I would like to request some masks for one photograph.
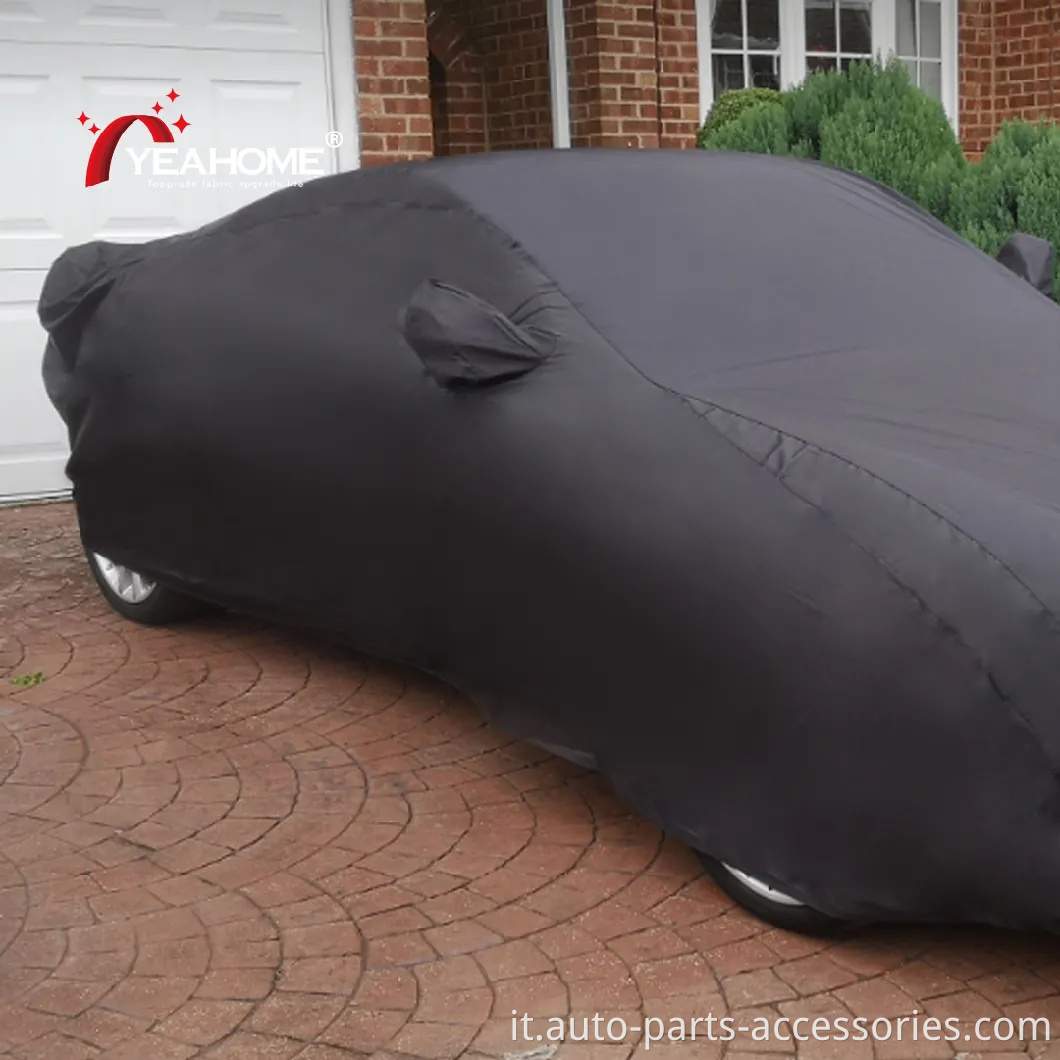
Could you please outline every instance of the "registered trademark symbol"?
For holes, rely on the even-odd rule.
[[[332,148],[337,148],[341,146],[344,138],[342,133],[338,131],[331,131],[326,134],[325,140],[327,145]]]

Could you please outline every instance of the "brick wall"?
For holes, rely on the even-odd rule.
[[[489,149],[486,106],[486,78],[482,57],[465,25],[454,16],[446,0],[427,0],[427,38],[430,51],[431,81],[430,86],[436,155],[446,155],[479,152]]]
[[[499,149],[549,147],[552,143],[552,135],[547,13],[545,0],[435,0],[442,12],[465,32],[475,57],[477,92],[460,91],[461,100],[455,102],[450,91],[450,119],[470,125],[484,118],[486,123],[478,130],[478,147],[469,149]],[[463,75],[460,66],[447,69],[449,83]],[[463,67],[470,65],[471,60],[464,58]]]
[[[566,0],[567,34],[570,81],[572,140],[574,146],[635,147],[685,147],[694,142],[698,103],[698,90],[694,0],[628,0],[618,3],[601,0]]]
[[[553,143],[546,0],[356,0],[354,21],[363,164],[494,149],[548,147]],[[698,102],[694,0],[566,0],[572,132],[574,146],[685,147],[694,143]]]
[[[357,0],[354,16],[363,162],[367,165],[408,158],[502,148],[549,146],[552,141],[546,0]],[[698,102],[695,0],[565,0],[573,146],[686,147],[694,142]],[[1060,0],[959,0],[959,80],[961,136],[970,155],[979,155],[1004,119],[1060,116]],[[436,61],[428,62],[428,37]]]
[[[970,156],[979,156],[1003,121],[1018,118],[1034,120],[1040,117],[1060,119],[1060,87],[1055,80],[1060,74],[1060,4],[1055,0],[959,0],[959,59],[960,123],[962,139]]]
[[[408,159],[430,157],[433,152],[432,120],[425,6],[423,0],[356,0],[354,11],[355,58],[359,101],[361,161],[366,166]]]
[[[958,0],[958,17],[959,123],[963,144],[970,155],[978,155],[992,135],[995,125],[993,35],[993,11],[996,0]]]
[[[656,61],[656,32],[652,0],[627,0],[621,3],[611,3],[604,0],[565,0],[570,87],[572,146],[641,147],[658,146],[658,91]]]
[[[658,71],[661,102],[660,113],[660,146],[670,148],[693,147],[698,126],[699,88],[695,0],[660,0],[658,16]]]
[[[1058,14],[1054,0],[995,0],[995,85],[997,116],[1001,120],[1012,118],[1060,117],[1057,105],[1060,101],[1054,81],[1057,72]]]

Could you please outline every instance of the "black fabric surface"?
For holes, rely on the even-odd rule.
[[[1017,275],[1029,282],[1044,294],[1051,296],[1053,292],[1056,261],[1056,250],[1049,241],[1023,232],[1017,232],[1006,241],[999,251],[997,257],[998,261]]]
[[[450,387],[484,385],[512,379],[533,369],[555,348],[556,337],[530,328],[520,328],[492,306],[466,291],[428,279],[413,293],[402,314],[402,335],[420,357],[429,375],[442,385]]]
[[[71,432],[71,474],[85,543],[116,560],[225,605],[335,633],[360,649],[432,670],[466,692],[505,730],[596,761],[634,807],[678,837],[836,916],[981,921],[1055,929],[1060,923],[1060,311],[1028,282],[961,241],[901,197],[853,175],[789,159],[701,152],[571,151],[502,154],[397,166],[328,178],[275,194],[199,232],[138,248],[75,247],[53,266],[40,306],[52,337],[44,375]]]

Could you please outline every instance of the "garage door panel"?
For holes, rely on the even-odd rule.
[[[178,169],[192,147],[208,167],[212,148],[221,160],[242,149],[273,150],[282,157],[293,148],[324,148],[329,125],[324,66],[311,56],[286,55],[280,77],[273,57],[259,53],[171,51],[160,60],[140,49],[123,47],[79,49],[76,67],[66,45],[0,45],[0,67],[11,72],[0,76],[0,121],[7,130],[13,157],[23,160],[17,195],[0,196],[0,269],[47,267],[64,246],[95,238],[150,239],[200,225],[267,192],[268,173],[244,177],[220,160],[215,179],[194,172],[153,176],[145,150],[157,146],[177,149],[167,168]],[[125,113],[150,113],[156,102],[164,108],[159,115],[170,124],[182,114],[190,123],[183,133],[173,129],[174,145],[156,145],[145,128],[136,124],[125,133],[112,162],[109,181],[86,189],[85,172],[94,140],[92,124],[100,128]],[[150,66],[160,64],[169,76],[149,77]],[[330,148],[320,160],[330,168],[336,163]],[[174,103],[165,95],[173,89],[180,94]],[[40,129],[58,130],[53,136],[41,137]],[[129,150],[140,158],[140,175]]]
[[[36,300],[47,268],[65,247],[97,238],[133,243],[197,227],[297,178],[288,173],[254,176],[219,171],[212,177],[189,171],[182,175],[150,175],[146,158],[139,176],[126,148],[141,152],[155,145],[145,127],[136,123],[124,135],[112,162],[109,181],[85,188],[86,166],[97,131],[122,114],[150,113],[156,101],[169,127],[182,113],[189,126],[173,132],[176,167],[193,147],[208,166],[212,147],[222,159],[241,149],[273,150],[281,158],[292,148],[323,148],[331,124],[323,57],[304,53],[57,43],[4,43],[0,39],[0,117],[9,154],[19,164],[5,173],[5,193],[0,196],[0,499],[64,489],[65,429],[44,395],[39,366],[45,337],[36,319]],[[338,161],[329,148],[321,158],[330,171]],[[0,0],[0,12],[11,13],[11,0]],[[8,174],[14,175],[13,189],[6,186]]]
[[[235,34],[247,40],[249,46],[269,49],[292,46],[303,50],[314,47],[312,41],[320,42],[315,46],[319,51],[323,49],[322,5],[318,3],[292,0],[206,0],[207,26],[220,47],[223,34]],[[257,42],[250,46],[250,40]]]
[[[0,0],[0,40],[39,42],[158,45],[169,47],[198,47],[322,53],[324,48],[323,0],[128,0],[119,4],[97,0],[5,0]]]
[[[87,3],[72,3],[74,32],[81,31],[80,40],[86,30],[104,31],[107,42],[121,39],[125,32],[143,32],[161,35],[174,32],[182,21],[192,16],[195,8],[201,6],[202,0],[172,0],[168,3],[136,2],[129,0],[124,3],[91,2]]]
[[[298,77],[280,78],[260,76],[234,77],[231,69],[210,82],[209,88],[218,142],[263,148],[275,147],[279,156],[285,160],[293,148],[320,151],[309,160],[333,173],[336,167],[336,153],[325,144],[331,126],[326,106],[321,106],[325,93],[322,70],[314,70],[307,64]],[[216,209],[218,213],[228,212],[246,201],[245,189],[225,184],[217,189]],[[240,177],[239,181],[259,181],[272,187],[284,185],[300,178],[276,163],[273,173]]]
[[[52,137],[42,135],[53,115],[58,112],[63,94],[59,79],[46,71],[52,69],[46,56],[41,55],[16,65],[13,57],[0,65],[0,128],[4,128],[5,152],[8,159],[17,161],[5,174],[5,183],[11,178],[16,194],[6,190],[0,197],[0,268],[46,267],[60,250],[67,221],[59,164],[61,149]],[[0,57],[5,55],[0,45]]]
[[[36,317],[36,303],[44,272],[40,270],[12,270],[0,274],[0,376],[4,384],[0,389],[0,485],[4,494],[18,496],[62,490],[66,484],[63,468],[66,456],[66,429],[48,401],[40,381],[40,367],[44,346],[44,335]]]

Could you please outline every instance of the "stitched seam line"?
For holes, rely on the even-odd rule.
[[[635,364],[576,306],[568,295],[519,242],[461,197],[465,210],[519,253],[552,287],[602,343],[648,384],[676,399],[720,438],[757,466],[761,466],[714,425],[691,404],[695,401],[781,434],[786,434],[777,428],[718,405],[668,387],[649,376]],[[1035,742],[1050,772],[1056,772],[1044,741],[1030,721],[1007,699],[1000,694],[985,663],[973,647],[962,640],[953,625],[931,610],[917,593],[883,562],[824,511],[799,494],[780,475],[774,475],[782,487],[801,502],[814,508],[840,533],[879,567],[893,583],[913,597],[926,613],[950,630],[959,644],[968,651],[977,667],[986,675],[994,695],[1019,725],[1025,729]],[[786,435],[802,444],[801,456],[808,448],[829,456],[891,489],[934,516],[971,544],[1006,573],[1041,609],[1049,618],[1055,620],[1055,615],[1011,568],[963,530],[926,504],[890,482],[845,458],[794,435]],[[437,183],[433,178],[426,176],[428,183]]]
[[[440,188],[458,201],[451,205],[418,204],[391,200],[374,201],[369,203],[337,203],[313,211],[306,210],[263,219],[233,231],[210,231],[199,238],[208,238],[220,235],[235,236],[269,223],[313,215],[350,209],[384,206],[442,211],[462,209],[519,251],[565,300],[570,308],[602,341],[613,352],[644,380],[654,387],[672,395],[686,404],[695,399],[721,411],[774,431],[778,428],[701,398],[673,389],[652,378],[633,362],[583,313],[577,309],[569,296],[526,249],[504,230],[472,206],[467,199],[429,174],[419,171],[413,178]],[[793,439],[808,445],[865,474],[895,491],[934,516],[970,543],[1009,575],[1038,606],[1045,615],[1055,623],[1057,616],[1009,566],[980,542],[935,509],[877,474],[831,451],[792,434],[787,435]],[[174,250],[194,241],[178,237],[179,243]]]
[[[856,538],[827,511],[794,488],[786,479],[785,475],[797,458],[810,451],[826,456],[833,455],[824,450],[804,442],[796,457],[782,472],[773,474],[782,487],[793,496],[816,511],[847,540],[879,567],[890,581],[913,598],[922,610],[936,620],[972,658],[976,666],[986,677],[995,695],[1021,726],[1031,735],[1042,754],[1050,772],[1054,772],[1054,767],[1043,738],[1034,724],[1011,700],[999,691],[989,665],[976,648],[962,637],[958,628],[940,614],[884,560]],[[770,470],[707,420],[705,414],[686,401],[689,409],[707,423],[716,434],[749,460],[765,470]],[[883,485],[902,493],[884,481]],[[738,419],[743,418],[737,413],[729,413]],[[849,464],[856,470],[862,470],[857,465]]]
[[[1047,617],[1055,622],[1058,616],[1026,583],[1012,568],[970,534],[931,506],[878,474],[830,450],[777,427],[695,395],[691,395],[657,384],[663,389],[690,404],[696,401],[734,417],[786,436],[863,474],[898,494],[933,516],[974,547],[1011,577],[1014,582],[1033,600]]]
[[[499,234],[511,245],[516,247],[566,301],[568,305],[608,348],[650,385],[676,398],[695,412],[689,403],[699,401],[716,409],[767,429],[781,433],[794,440],[832,457],[892,489],[917,506],[930,513],[972,545],[1009,575],[1012,579],[1038,606],[1045,615],[1055,623],[1057,616],[1011,567],[959,526],[926,503],[875,473],[832,451],[793,434],[705,399],[669,387],[653,378],[631,360],[576,306],[567,294],[558,284],[518,242],[464,201],[467,211]]]

